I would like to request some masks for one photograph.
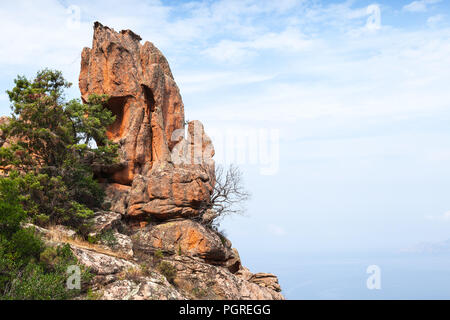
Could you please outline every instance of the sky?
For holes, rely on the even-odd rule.
[[[298,0],[260,1],[42,1],[2,1],[0,5],[0,27],[3,31],[0,55],[0,114],[9,114],[9,103],[5,91],[13,87],[13,80],[19,73],[31,77],[44,66],[60,70],[75,85],[67,92],[70,98],[79,97],[78,82],[81,48],[91,45],[94,20],[117,30],[130,29],[158,47],[167,58],[182,95],[187,119],[202,121],[216,148],[216,162],[226,164],[236,161],[243,170],[245,186],[253,194],[246,215],[226,218],[222,225],[233,244],[239,249],[244,264],[264,269],[275,253],[282,264],[305,253],[396,251],[424,242],[440,242],[450,238],[450,165],[450,89],[450,5],[448,1],[430,0],[374,1],[328,1]]]

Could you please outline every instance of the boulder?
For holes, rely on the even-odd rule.
[[[183,296],[171,285],[167,281],[163,276],[154,273],[151,277],[140,277],[139,279],[133,280],[125,279],[116,281],[107,285],[100,290],[101,294],[99,299],[104,300],[184,300]]]
[[[252,278],[253,274],[249,269],[243,266],[241,266],[239,270],[235,273],[234,274],[239,277],[243,279],[244,280],[248,281]]]
[[[174,221],[163,223],[140,230],[136,234],[132,236],[135,250],[147,252],[153,252],[157,250],[161,250],[171,254],[184,255],[201,258],[208,261],[217,263],[221,261],[225,261],[231,256],[231,250],[225,246],[217,233],[206,228],[197,222],[190,220],[182,220],[180,221]]]
[[[96,212],[94,217],[92,220],[92,227],[93,231],[89,235],[94,236],[103,232],[109,229],[116,227],[120,224],[122,217],[123,216],[119,213],[108,211],[100,211]]]
[[[212,191],[212,186],[209,182],[209,175],[198,167],[179,167],[169,163],[160,163],[154,166],[147,176],[137,175],[134,180],[131,188],[127,214],[135,218],[152,216],[158,219],[168,219],[192,217],[199,215],[200,211],[210,203],[210,195]]]
[[[137,268],[138,266],[131,262],[127,260],[120,258],[101,253],[91,250],[72,245],[71,244],[71,249],[74,255],[81,264],[91,269],[89,270],[96,275],[107,275],[116,274],[127,269],[132,268]]]
[[[53,226],[51,231],[58,234],[64,238],[71,239],[75,239],[77,235],[76,231],[73,230],[65,226],[61,225],[55,225],[57,226]]]
[[[29,223],[26,223],[21,226],[26,229],[30,229],[34,231],[35,235],[46,238],[51,236],[51,231],[42,227]]]
[[[252,275],[252,276],[249,280],[250,282],[258,284],[258,285],[263,287],[268,288],[277,292],[281,292],[281,288],[279,284],[278,279],[274,274],[266,273],[257,273]]]
[[[236,248],[232,248],[228,257],[228,258],[223,265],[233,274],[237,272],[241,269],[241,260],[237,249]]]
[[[115,230],[111,230],[110,240],[109,238],[105,239],[105,237],[101,238],[100,240],[100,244],[107,249],[110,249],[116,252],[122,253],[129,257],[133,257],[134,254],[133,249],[133,245],[132,241],[130,237],[124,234],[120,233]]]
[[[105,194],[105,198],[103,204],[104,209],[106,210],[124,215],[126,214],[128,205],[129,195],[131,187],[129,186],[119,184],[115,183],[111,183],[109,184],[102,184]]]

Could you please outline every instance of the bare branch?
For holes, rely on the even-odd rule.
[[[205,215],[203,220],[205,224],[217,227],[220,222],[225,216],[235,214],[243,214],[245,211],[245,202],[250,199],[250,193],[243,187],[242,173],[238,167],[234,165],[229,166],[226,172],[222,166],[219,165],[215,167],[210,167],[210,174],[211,178],[215,176],[215,181],[212,182],[213,190],[211,197],[211,205],[212,213]]]

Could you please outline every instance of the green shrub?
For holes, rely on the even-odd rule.
[[[21,260],[27,261],[31,259],[38,259],[40,254],[43,250],[44,246],[41,240],[34,235],[34,231],[30,229],[21,229],[14,233],[9,242],[10,248],[16,255],[20,257]]]
[[[103,293],[100,291],[95,291],[95,292],[90,288],[88,288],[85,298],[87,300],[98,300],[102,297]]]
[[[141,272],[143,276],[147,276],[151,275],[151,270],[148,264],[144,263],[140,264],[140,266]]]
[[[66,288],[66,284],[67,276],[66,272],[68,267],[77,264],[77,260],[73,256],[68,245],[55,248],[50,248],[40,249],[40,253],[38,259],[34,258],[39,252],[31,252],[33,257],[25,259],[21,255],[14,251],[7,252],[4,247],[0,248],[0,286],[0,299],[11,300],[30,300],[69,299],[80,294],[80,290],[70,290]],[[81,271],[81,280],[83,284],[89,282],[92,276],[86,268],[80,267]],[[28,248],[33,248],[33,246],[28,246]]]
[[[21,204],[21,200],[24,198],[20,196],[20,191],[18,181],[6,178],[0,178],[0,234],[7,238],[9,238],[20,229],[21,222],[25,219],[26,215]]]
[[[176,277],[177,271],[175,267],[170,263],[166,261],[162,261],[158,264],[157,268],[161,274],[165,276],[168,282],[173,284]]]
[[[22,272],[20,276],[12,281],[11,287],[4,297],[5,299],[24,300],[40,300],[61,299],[65,299],[69,298],[69,293],[64,286],[66,277],[65,274],[53,273],[45,273],[43,267],[35,263],[29,263]]]
[[[103,243],[112,248],[113,248],[118,244],[117,239],[114,234],[114,231],[111,229],[104,231],[100,234],[100,239],[102,242]]]
[[[67,290],[65,282],[67,277],[66,272],[68,266],[78,263],[68,245],[55,248],[46,248],[40,238],[36,237],[33,228],[25,229],[21,227],[26,217],[20,202],[23,198],[19,193],[20,186],[17,180],[9,178],[0,178],[0,299],[67,299],[78,294],[78,290]],[[91,275],[86,269],[82,269],[82,281],[89,281]]]
[[[40,257],[39,259],[42,264],[48,269],[54,269],[55,266],[58,262],[58,252],[56,248],[54,247],[47,247],[40,253]]]
[[[47,174],[31,172],[20,174],[16,171],[12,171],[8,176],[0,180],[9,181],[18,186],[22,208],[29,218],[37,225],[44,226],[50,222],[69,226],[76,230],[81,234],[86,234],[89,229],[89,219],[94,216],[94,212],[85,205],[73,200],[74,197],[61,176],[53,177]]]
[[[156,260],[158,261],[164,258],[164,255],[162,250],[161,249],[157,249],[154,253],[154,255],[153,255]]]
[[[12,280],[9,289],[4,293],[3,299],[10,300],[56,300],[69,299],[79,295],[81,291],[76,289],[71,290],[67,289],[66,285],[67,275],[66,271],[68,266],[76,264],[76,260],[72,256],[68,256],[66,252],[67,248],[61,247],[54,251],[48,256],[43,256],[44,260],[50,258],[54,260],[28,263],[24,269]],[[81,278],[82,284],[91,280],[92,276],[85,268],[82,268]],[[49,266],[49,262],[52,268],[48,271]]]
[[[194,287],[192,290],[192,295],[193,293],[194,297],[201,298],[203,298],[207,296],[207,290],[197,287]]]
[[[87,241],[91,244],[95,244],[97,243],[99,239],[98,240],[98,235],[88,235],[87,237]]]

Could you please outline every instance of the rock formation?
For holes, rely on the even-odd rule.
[[[106,196],[102,210],[98,211],[92,222],[94,229],[90,236],[99,241],[94,245],[83,245],[56,230],[35,229],[51,243],[65,242],[70,244],[74,254],[82,264],[89,267],[95,276],[91,287],[100,299],[283,299],[277,278],[270,274],[253,274],[241,264],[239,253],[225,237],[216,231],[201,224],[201,216],[210,210],[210,199],[215,180],[212,142],[199,121],[190,121],[185,135],[184,105],[167,60],[151,42],[140,43],[141,38],[130,30],[117,32],[97,22],[94,26],[94,35],[92,47],[83,49],[79,84],[83,100],[87,101],[90,94],[107,94],[111,97],[107,106],[117,118],[106,132],[110,138],[119,144],[119,163],[111,166],[95,168],[96,175],[104,187]],[[109,231],[108,241],[100,237]],[[55,232],[61,236],[54,237]]]
[[[197,121],[188,123],[188,138],[184,134],[185,123],[183,102],[167,61],[160,51],[151,42],[140,43],[141,38],[130,30],[124,30],[119,33],[97,22],[94,26],[94,35],[92,48],[85,48],[82,52],[81,69],[79,83],[82,99],[86,102],[90,94],[106,94],[110,96],[108,107],[116,117],[115,121],[108,129],[107,136],[120,146],[120,163],[108,167],[96,168],[98,177],[108,183],[110,193],[121,194],[125,199],[129,193],[128,201],[120,204],[123,208],[122,212],[140,221],[146,221],[150,215],[158,219],[196,216],[209,202],[213,178],[209,176],[209,167],[214,165],[212,158],[214,151],[210,140],[203,131],[203,125]]]

